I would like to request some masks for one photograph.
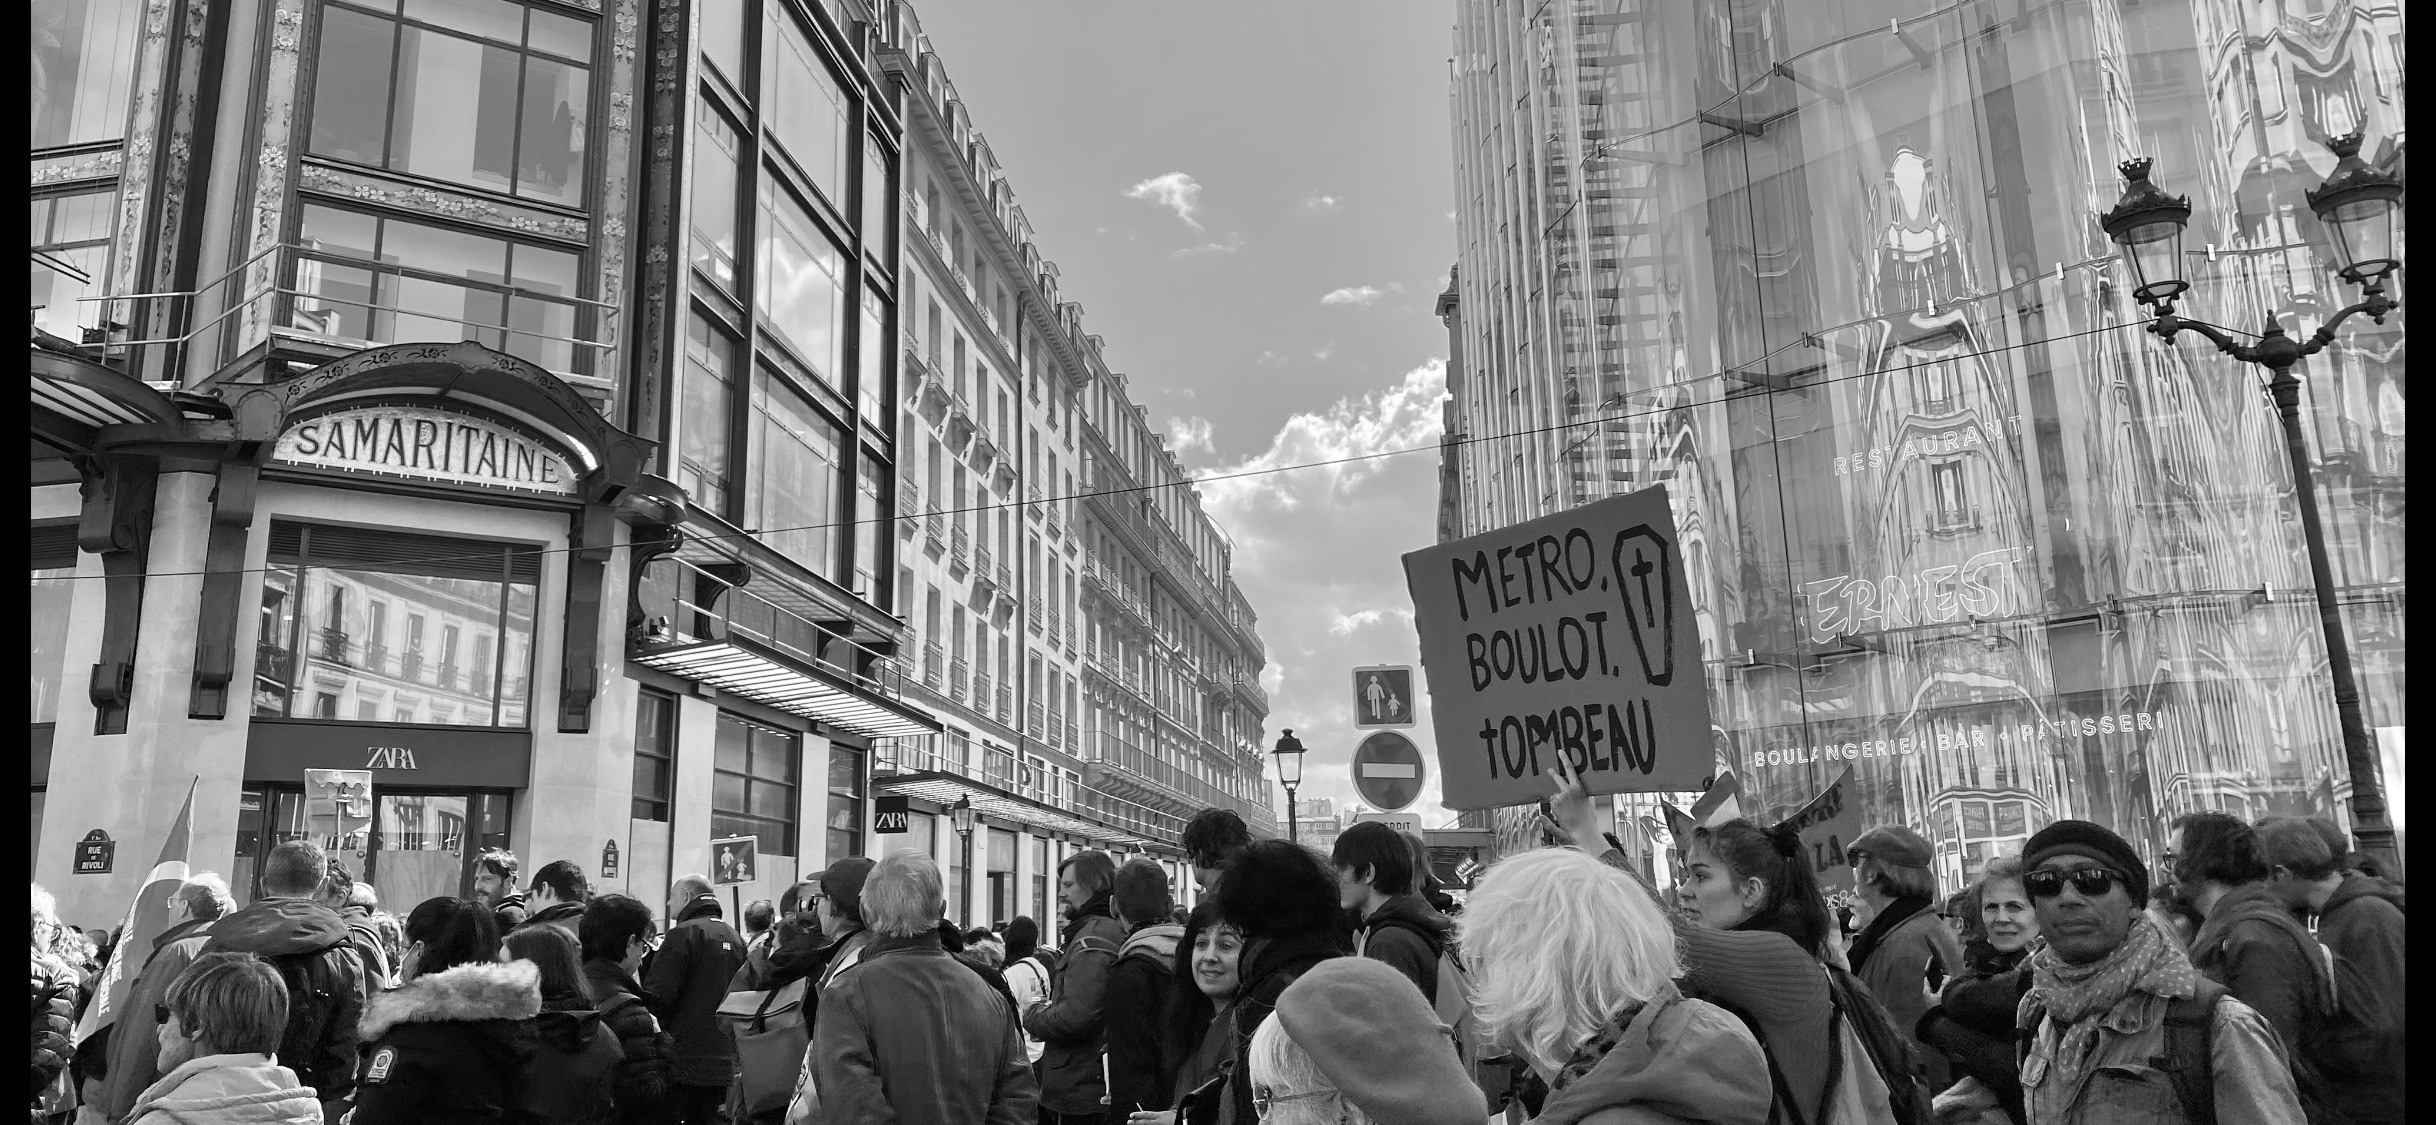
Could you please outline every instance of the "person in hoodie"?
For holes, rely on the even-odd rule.
[[[1172,968],[1184,927],[1169,920],[1174,904],[1166,872],[1154,860],[1135,858],[1117,871],[1112,899],[1112,916],[1127,931],[1114,965],[1110,968],[1102,1006],[1106,1025],[1109,1121],[1123,1121],[1135,1112],[1166,1108],[1178,1063],[1167,1010],[1174,979]]]
[[[644,969],[643,983],[659,1007],[655,1011],[675,1040],[674,1076],[681,1120],[689,1125],[715,1125],[735,1074],[737,1054],[734,1042],[715,1015],[727,992],[727,986],[745,960],[742,938],[723,920],[723,912],[706,876],[686,873],[672,883],[667,909],[671,924],[662,943]]]
[[[154,1037],[157,1064],[167,1073],[141,1091],[126,1117],[132,1125],[319,1125],[325,1118],[315,1091],[272,1057],[286,1024],[288,993],[277,971],[252,954],[222,953],[199,956],[175,981],[162,1001],[169,1015]]]
[[[1624,874],[1575,848],[1526,851],[1493,865],[1470,894],[1459,930],[1464,960],[1472,975],[1474,1008],[1487,1036],[1518,1054],[1550,1089],[1534,1121],[1547,1125],[1688,1122],[1740,1123],[1766,1121],[1773,1098],[1769,1067],[1757,1041],[1739,1018],[1712,1003],[1683,996],[1673,981],[1684,974],[1676,932],[1654,897]]]
[[[517,1081],[536,1048],[534,1019],[542,1009],[539,968],[530,961],[500,962],[500,935],[494,908],[482,902],[437,896],[418,905],[405,920],[407,941],[399,988],[374,996],[361,1018],[361,1064],[356,1076],[356,1105],[347,1125],[397,1125],[444,1121],[462,1125],[499,1125],[516,1120]]]
[[[1357,955],[1381,961],[1414,982],[1424,1000],[1435,1003],[1440,958],[1454,925],[1414,893],[1416,873],[1408,840],[1388,824],[1373,821],[1354,824],[1337,836],[1330,859],[1340,883],[1340,903],[1359,917],[1353,945]]]
[[[256,902],[215,922],[200,953],[253,952],[278,968],[284,964],[283,981],[304,981],[305,988],[290,987],[290,1020],[276,1055],[320,1095],[329,1118],[335,1121],[344,1111],[354,1087],[360,1029],[370,984],[346,923],[333,909],[315,899],[329,873],[325,852],[309,838],[277,844],[265,859],[259,879],[263,894]]]
[[[2341,856],[2314,825],[2295,818],[2270,818],[2256,827],[2262,860],[2271,867],[2270,885],[2284,905],[2314,920],[2316,937],[2333,955],[2338,971],[2340,1021],[2331,1029],[2326,1061],[2336,1086],[2335,1105],[2357,1125],[2385,1125],[2402,1120],[2405,1086],[2406,931],[2400,891],[2383,880],[2341,869]]]
[[[630,897],[611,894],[592,898],[578,926],[584,977],[596,1009],[620,1041],[622,1060],[611,1082],[617,1109],[614,1125],[661,1125],[676,1118],[671,1081],[674,1040],[662,1029],[635,975],[651,949],[653,922],[649,905]]]
[[[2326,1049],[2332,985],[2320,943],[2290,914],[2268,879],[2272,871],[2261,855],[2256,831],[2232,814],[2206,811],[2182,815],[2175,822],[2174,873],[2188,900],[2204,919],[2187,952],[2191,965],[2261,1015],[2273,1027],[2289,1053],[2295,1087],[2313,1122],[2327,1121],[2330,1096]]]
[[[1053,974],[1050,998],[1025,1012],[1021,1025],[1046,1044],[1039,1063],[1041,1125],[1100,1125],[1106,1108],[1101,1058],[1104,1046],[1104,995],[1107,978],[1119,952],[1125,934],[1112,915],[1115,864],[1104,851],[1086,850],[1066,858],[1058,870],[1058,892],[1068,920],[1061,933],[1062,959]]]
[[[582,914],[589,896],[588,880],[580,866],[568,860],[558,860],[545,865],[536,871],[526,896],[526,905],[530,912],[521,926],[548,924],[560,928],[572,939],[577,937]]]
[[[519,1105],[526,1115],[521,1125],[589,1125],[609,1117],[614,1107],[614,1077],[622,1058],[621,1044],[596,1007],[587,985],[576,940],[557,925],[528,923],[507,934],[502,942],[506,958],[533,963],[540,971],[541,1011],[534,1021],[538,1049],[519,1076]]]
[[[126,1120],[136,1101],[159,1077],[156,1012],[179,974],[192,963],[208,940],[210,925],[234,909],[233,896],[225,880],[215,873],[200,872],[180,884],[169,900],[170,924],[157,938],[131,983],[126,998],[108,1030],[107,1063],[103,1078],[87,1086],[87,1102],[111,1122]]]
[[[1221,1100],[1233,1125],[1252,1125],[1259,1120],[1251,1074],[1251,1042],[1261,1023],[1271,1014],[1284,990],[1315,964],[1350,953],[1336,930],[1341,913],[1339,883],[1320,854],[1288,840],[1264,839],[1238,849],[1227,864],[1212,899],[1217,920],[1244,937],[1238,961],[1236,999],[1229,1012],[1234,1044],[1230,1056],[1233,1067]]]

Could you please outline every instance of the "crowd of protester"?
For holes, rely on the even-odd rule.
[[[121,950],[118,933],[78,931],[33,887],[34,1120],[100,1125],[402,1122],[787,1125],[885,1121],[1030,1125],[1451,1125],[1486,1122],[2036,1125],[2122,1121],[2271,1125],[2383,1125],[2403,1119],[2403,893],[2324,819],[2182,815],[2163,871],[2097,823],[2053,821],[1959,887],[1940,886],[1932,846],[1907,826],[1872,826],[1844,851],[1854,891],[1832,899],[1795,828],[1730,818],[1689,832],[1674,886],[1660,893],[1617,848],[1577,783],[1560,778],[1539,847],[1493,863],[1459,901],[1438,884],[1419,839],[1378,822],[1350,826],[1328,852],[1252,834],[1232,812],[1204,811],[1181,837],[1199,895],[1189,911],[1159,863],[1079,850],[1056,869],[1058,917],[967,928],[950,917],[939,864],[918,852],[842,859],[742,911],[740,934],[704,875],[679,875],[661,906],[592,890],[580,865],[558,859],[521,880],[513,854],[478,855],[474,896],[428,898],[400,917],[309,839],[274,847],[242,908],[222,876],[198,872],[170,893],[166,927]],[[107,1021],[84,1019],[105,990]]]

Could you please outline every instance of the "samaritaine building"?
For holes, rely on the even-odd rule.
[[[960,921],[1043,915],[1056,860],[1083,846],[1150,853],[1181,874],[1174,834],[1190,809],[1235,800],[1258,816],[1261,650],[1224,546],[1079,329],[903,6],[862,0],[165,0],[36,0],[32,7],[32,868],[74,922],[100,926],[126,908],[191,799],[189,860],[251,894],[261,858],[284,838],[322,838],[395,908],[467,890],[481,848],[581,863],[599,888],[661,902],[670,876],[712,867],[714,839],[754,838],[747,902],[839,858],[918,842],[956,873]],[[976,810],[969,852],[941,814],[961,796]]]
[[[2280,429],[2257,373],[2192,340],[2167,348],[2145,333],[2124,266],[2096,220],[2120,195],[2117,163],[2141,155],[2193,206],[2185,315],[2252,328],[2265,308],[2306,330],[2349,301],[2304,195],[2334,166],[2325,139],[2362,129],[2371,161],[2399,175],[2405,151],[2401,6],[2298,0],[2097,0],[2093,3],[1817,4],[1786,0],[1458,0],[1451,95],[1458,200],[1458,281],[1439,307],[1456,336],[1446,534],[1467,535],[1654,484],[1668,488],[1686,551],[1723,770],[1737,775],[1746,813],[1778,816],[1852,770],[1869,818],[1926,832],[1949,886],[2057,817],[2106,822],[2161,861],[2174,817],[2191,810],[2346,816],[2349,786]],[[2403,601],[2404,328],[2356,321],[2305,367],[2307,422],[2353,654],[2392,795],[2401,793],[2406,694]],[[1664,847],[1643,800],[1619,829]]]

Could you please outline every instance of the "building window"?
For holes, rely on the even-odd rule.
[[[744,0],[730,0],[730,2],[697,5],[696,9],[700,14],[698,32],[702,57],[716,68],[739,91],[745,91],[746,14],[749,10]]]
[[[31,589],[32,646],[30,652],[32,691],[32,723],[55,723],[65,675],[66,647],[75,587],[74,576],[78,552],[75,524],[50,524],[32,528]]]
[[[885,429],[888,417],[887,404],[893,396],[889,392],[889,374],[893,337],[890,331],[890,308],[875,283],[866,277],[863,289],[861,316],[858,337],[858,360],[855,373],[858,409],[863,420],[868,424]]]
[[[569,299],[579,291],[577,253],[393,218],[309,204],[302,208],[288,326],[352,342],[454,342],[468,339],[562,373],[588,374],[593,363],[589,345],[578,347],[579,303]]]
[[[32,252],[30,294],[34,326],[71,341],[81,340],[80,328],[101,323],[101,303],[78,300],[101,289],[110,249],[110,214],[116,194],[114,188],[34,198],[31,202]]]
[[[775,334],[824,382],[841,390],[845,385],[840,368],[845,310],[845,252],[815,224],[809,212],[785,189],[765,175],[757,188],[761,217],[755,267],[756,306]]]
[[[833,741],[829,747],[827,807],[826,811],[827,861],[831,863],[843,858],[863,854],[863,800],[867,775],[865,751]]]
[[[646,690],[639,693],[634,748],[632,819],[667,822],[673,797],[676,703],[673,697],[657,692]]]
[[[737,345],[707,317],[697,312],[689,316],[683,382],[678,483],[705,509],[724,517],[728,515]]]
[[[721,712],[717,719],[714,757],[711,838],[757,836],[760,855],[796,856],[797,793],[801,748],[801,736]]]
[[[441,721],[456,725],[522,728],[526,724],[540,552],[533,549],[405,532],[274,522],[261,604],[263,628],[257,639],[254,716],[336,719],[343,702],[382,698],[398,687],[428,688]],[[504,652],[509,662],[504,672],[436,683],[423,675],[426,622],[434,618],[445,631],[477,637],[477,653]],[[372,597],[397,602],[406,612],[405,650],[395,671],[364,658],[371,639],[348,610]],[[361,716],[360,706],[343,709]]]
[[[31,59],[32,71],[31,140],[33,150],[118,140],[125,136],[144,3],[134,0],[34,0],[31,6]]]
[[[1049,843],[1046,837],[1035,836],[1030,839],[1032,853],[1031,876],[1032,917],[1044,923],[1055,915],[1050,912],[1048,890],[1051,876]]]
[[[881,578],[887,574],[890,538],[887,516],[888,467],[866,446],[860,452],[857,469],[858,494],[857,521],[852,525],[855,539],[855,585],[864,600],[875,606],[886,606],[891,603]]]
[[[864,250],[876,260],[893,264],[895,250],[894,191],[891,173],[892,155],[870,141],[867,132],[861,179],[861,237]]]
[[[764,37],[770,53],[764,80],[763,106],[786,106],[785,114],[769,114],[769,133],[805,173],[822,196],[843,208],[848,137],[851,129],[844,92],[810,44],[799,25],[784,13],[784,4],[765,4],[768,22]]]
[[[584,166],[594,28],[590,21],[497,0],[405,0],[402,19],[332,3],[323,5],[308,151],[317,155],[571,206],[584,203]]]
[[[722,289],[734,293],[741,202],[738,187],[742,156],[741,133],[708,99],[702,99],[697,112],[697,150],[691,163],[696,180],[691,207],[692,263]]]
[[[747,477],[747,519],[763,542],[827,579],[839,578],[839,537],[836,525],[846,508],[845,479],[840,470],[841,436],[839,427],[825,418],[784,378],[763,367],[757,373],[753,395],[752,470]]]

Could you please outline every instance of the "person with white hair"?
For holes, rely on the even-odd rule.
[[[1575,848],[1523,852],[1493,866],[1469,896],[1459,926],[1461,955],[1474,980],[1473,1005],[1485,1033],[1517,1053],[1550,1088],[1535,1120],[1546,1125],[1616,1125],[1623,1122],[1754,1122],[1768,1119],[1772,1093],[1767,1062],[1756,1040],[1739,1019],[1717,1005],[1684,997],[1673,982],[1683,974],[1674,927],[1655,899],[1624,874]]]
[[[1400,970],[1382,961],[1355,956],[1320,961],[1281,992],[1274,1013],[1255,1031],[1250,1049],[1251,1102],[1264,1125],[1374,1121],[1389,1125],[1472,1125],[1488,1116],[1483,1093],[1462,1064],[1451,1032]]]
[[[146,1089],[164,1073],[159,1068],[156,1014],[176,978],[197,957],[208,940],[213,923],[236,909],[231,888],[219,874],[204,871],[188,878],[170,894],[169,924],[137,963],[138,950],[130,949],[124,964],[140,964],[108,1035],[107,1063],[101,1078],[87,1082],[87,1101],[113,1121],[124,1120]]]
[[[45,1090],[60,1082],[73,1054],[73,1028],[77,1012],[78,977],[75,970],[51,951],[61,929],[53,896],[39,884],[32,884],[31,923],[31,969],[33,1080],[38,1106]]]
[[[1037,1118],[1039,1089],[1010,999],[945,950],[939,928],[945,909],[942,876],[935,860],[914,851],[888,854],[872,868],[861,892],[861,911],[875,937],[851,971],[839,974],[825,986],[805,1063],[820,1122],[872,1120],[986,1122],[990,1125],[1032,1125]]]

